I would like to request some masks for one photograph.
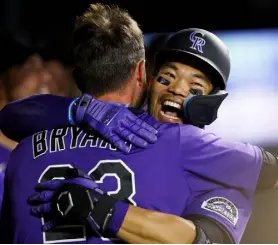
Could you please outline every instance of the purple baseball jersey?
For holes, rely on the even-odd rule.
[[[6,191],[4,197],[2,227],[1,234],[5,234],[4,243],[59,243],[63,242],[84,243],[113,243],[114,241],[94,235],[83,226],[60,227],[50,232],[41,232],[41,226],[44,220],[30,215],[30,208],[26,203],[28,196],[34,192],[34,187],[37,183],[56,178],[63,178],[65,170],[72,167],[76,167],[81,169],[97,180],[101,188],[113,196],[120,199],[127,199],[135,205],[146,209],[155,210],[184,217],[195,215],[200,215],[208,217],[220,223],[237,244],[240,240],[251,213],[253,196],[262,163],[262,158],[260,148],[247,144],[231,142],[221,139],[208,132],[193,126],[163,123],[159,123],[149,116],[144,116],[147,122],[156,125],[159,131],[159,140],[154,144],[143,150],[130,145],[131,149],[130,154],[124,154],[97,135],[85,133],[78,127],[65,127],[42,131],[21,141],[17,148],[12,153],[6,172]]]

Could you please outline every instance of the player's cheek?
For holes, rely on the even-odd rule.
[[[151,89],[152,96],[156,96],[156,97],[160,94],[163,89],[163,85],[162,85],[158,82],[155,80],[152,82]]]

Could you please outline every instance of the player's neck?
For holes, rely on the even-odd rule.
[[[97,97],[98,100],[114,102],[117,102],[122,104],[126,104],[133,105],[134,103],[134,93],[133,95],[132,91],[124,90],[125,91],[121,91],[111,92],[101,96]]]

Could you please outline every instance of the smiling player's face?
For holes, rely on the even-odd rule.
[[[150,114],[158,120],[163,122],[178,123],[185,123],[183,119],[183,112],[182,110],[183,104],[186,98],[191,95],[190,90],[200,90],[203,95],[208,95],[212,91],[213,87],[211,82],[206,75],[199,70],[187,65],[180,63],[174,62],[170,62],[163,65],[160,69],[156,76],[152,78],[151,85],[150,97],[149,110]]]

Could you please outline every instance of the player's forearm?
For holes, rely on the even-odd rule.
[[[149,210],[140,208],[139,207],[129,206],[129,208],[120,229],[117,234],[118,238],[128,243],[161,243],[168,243],[189,244],[193,242],[195,238],[195,228],[194,224],[190,221],[184,219],[177,216],[159,212]]]

